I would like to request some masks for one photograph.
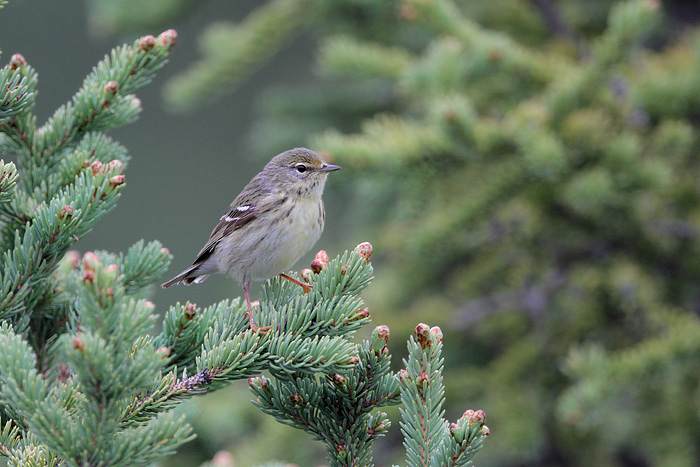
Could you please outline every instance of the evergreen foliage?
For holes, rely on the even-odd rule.
[[[149,285],[167,269],[172,255],[158,242],[137,242],[126,253],[88,252],[82,255],[68,248],[91,230],[96,221],[114,207],[126,182],[122,172],[128,161],[127,151],[103,132],[136,120],[141,104],[132,93],[149,82],[166,61],[177,34],[169,29],[156,38],[150,35],[112,51],[85,80],[81,89],[40,128],[31,112],[37,85],[37,74],[20,54],[1,70],[0,145],[0,170],[0,381],[0,454],[13,466],[150,466],[195,436],[185,417],[174,410],[183,400],[213,391],[239,379],[249,378],[256,405],[279,420],[306,431],[325,442],[332,466],[371,466],[373,440],[382,435],[390,425],[386,415],[374,408],[400,403],[399,381],[389,368],[388,327],[378,326],[371,340],[356,344],[349,339],[371,319],[359,295],[372,279],[371,246],[368,242],[332,260],[322,251],[314,262],[314,272],[304,271],[303,279],[314,287],[310,293],[279,278],[267,282],[256,311],[256,322],[271,329],[265,334],[251,331],[240,297],[202,308],[190,303],[173,305],[164,315],[160,334],[155,335],[155,305],[147,299]],[[457,433],[440,441],[444,453],[455,451],[456,465],[466,465],[488,434],[483,417],[463,423]],[[410,357],[432,368],[438,405],[442,400],[440,342],[439,328],[429,338],[431,353],[414,346]],[[419,418],[442,428],[447,426],[439,410],[426,421],[415,404],[404,409],[404,420],[414,425]],[[407,431],[407,446],[416,433]]]
[[[493,464],[629,465],[638,464],[696,465],[700,459],[696,341],[700,342],[697,312],[699,259],[698,128],[697,120],[700,41],[694,27],[683,30],[662,9],[674,3],[649,0],[608,1],[414,0],[368,2],[317,0],[304,24],[319,35],[318,81],[300,89],[280,89],[267,95],[264,112],[253,138],[262,153],[302,143],[321,151],[357,175],[345,193],[360,200],[367,228],[375,232],[394,276],[382,276],[376,288],[385,291],[383,305],[402,312],[393,329],[406,329],[406,315],[433,313],[432,319],[447,326],[449,342],[463,342],[446,355],[463,363],[445,382],[458,398],[481,401],[499,433],[498,451],[481,454]],[[238,29],[248,32],[266,12],[279,7],[280,1],[266,4]],[[244,68],[273,51],[238,58]],[[247,72],[237,67],[230,80],[218,76],[219,83],[231,84]],[[287,34],[295,33],[302,19],[289,17]]]

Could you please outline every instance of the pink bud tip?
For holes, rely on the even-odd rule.
[[[68,219],[72,216],[74,211],[72,206],[68,205],[62,208],[59,215],[59,219],[62,220],[67,217]]]
[[[93,252],[89,251],[83,255],[83,262],[85,269],[93,271],[101,264],[99,260]]]
[[[328,255],[325,250],[321,250],[315,254],[315,259],[320,261],[323,266],[328,265],[330,260],[329,259]]]
[[[307,283],[311,281],[311,275],[313,272],[312,270],[307,268],[308,269],[303,269],[301,272],[302,279]]]
[[[110,81],[105,85],[104,90],[105,94],[111,95],[115,95],[118,91],[119,89],[119,84],[115,81]]]
[[[162,346],[164,347],[159,347],[156,351],[156,353],[162,355],[162,357],[166,358],[170,356],[170,349],[167,347]]]
[[[377,333],[378,338],[386,340],[388,340],[388,339],[390,335],[390,330],[388,326],[384,325],[381,325],[376,327]]]
[[[191,303],[188,302],[185,307],[184,314],[185,317],[188,321],[193,319],[196,315],[196,312],[197,308],[195,304]]]
[[[212,467],[234,467],[234,458],[232,454],[226,451],[218,451],[214,456],[211,463]]]
[[[347,273],[348,265],[343,265],[341,268],[341,275],[343,276]]]
[[[177,33],[174,29],[170,29],[161,33],[158,37],[158,44],[166,47],[170,48],[176,43],[177,37]]]
[[[72,341],[72,345],[75,350],[82,352],[85,348],[85,344],[83,340],[79,337],[75,337]]]
[[[90,166],[93,175],[102,174],[104,174],[104,167],[102,162],[98,160],[95,160]]]
[[[75,250],[71,250],[67,252],[65,257],[68,262],[71,266],[73,268],[77,268],[79,267],[79,263],[81,256],[79,252]]]
[[[138,51],[148,51],[154,48],[156,44],[156,39],[155,37],[151,35],[143,36],[139,41]]]
[[[13,55],[12,56],[10,60],[10,67],[12,71],[16,70],[16,69],[27,65],[27,63],[25,59],[21,54],[18,53]]]
[[[333,376],[333,380],[336,385],[343,385],[346,383],[346,379],[344,376],[337,374],[336,374]]]
[[[424,384],[425,383],[429,382],[429,377],[426,372],[422,372],[418,375],[417,380],[417,382],[419,386]]]
[[[85,270],[83,276],[83,282],[87,283],[91,283],[94,281],[95,277],[95,272],[91,270]]]
[[[371,256],[373,252],[373,249],[371,243],[367,242],[363,242],[358,245],[357,248],[358,255],[362,258],[368,263]]]
[[[162,254],[166,255],[170,253],[168,248],[164,247],[163,246],[160,250],[161,254]]]
[[[114,159],[107,164],[107,170],[111,172],[116,172],[120,175],[123,171],[123,164],[122,160]]]
[[[485,412],[482,410],[476,410],[471,418],[471,422],[473,423],[482,424],[485,422]]]
[[[124,175],[117,175],[109,179],[109,185],[114,187],[122,185],[125,183],[125,179]]]
[[[144,306],[150,310],[156,309],[155,308],[155,304],[151,301],[149,300],[144,303]]]
[[[443,338],[443,334],[440,328],[436,326],[430,329],[430,334],[437,343],[441,343]]]
[[[118,274],[119,273],[119,269],[117,265],[115,264],[109,264],[105,269],[106,272],[114,274],[114,273]]]
[[[423,323],[418,324],[414,330],[414,334],[416,341],[420,344],[423,349],[430,346],[430,340],[429,336],[430,332],[430,327]]]

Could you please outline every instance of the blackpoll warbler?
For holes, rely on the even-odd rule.
[[[341,168],[335,165],[327,164],[317,153],[305,148],[295,148],[275,156],[245,187],[232,203],[227,213],[223,215],[191,266],[172,279],[162,284],[163,289],[179,283],[187,285],[204,281],[210,274],[219,273],[229,275],[238,281],[243,289],[248,309],[247,315],[252,330],[258,330],[253,318],[249,292],[252,281],[261,281],[279,275],[301,286],[307,292],[311,287],[282,273],[287,270],[317,242],[323,230],[325,218],[325,213],[322,195],[328,173]]]

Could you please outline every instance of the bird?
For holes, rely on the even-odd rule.
[[[329,164],[317,153],[307,148],[294,148],[281,153],[271,159],[259,173],[253,177],[231,204],[229,209],[221,218],[191,266],[160,286],[164,289],[176,284],[202,283],[209,275],[219,273],[232,277],[242,286],[247,306],[246,314],[253,332],[266,332],[270,327],[259,328],[254,321],[250,296],[250,289],[253,281],[263,281],[278,275],[300,286],[308,293],[312,286],[303,283],[284,273],[316,244],[322,233],[325,222],[325,210],[322,197],[328,174],[341,168],[337,165]]]

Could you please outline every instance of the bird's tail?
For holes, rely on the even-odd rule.
[[[202,265],[196,264],[191,266],[170,280],[160,285],[164,289],[173,285],[181,283],[185,285],[189,285],[194,282],[195,283],[199,283],[205,280],[210,274],[198,274],[197,269]]]

